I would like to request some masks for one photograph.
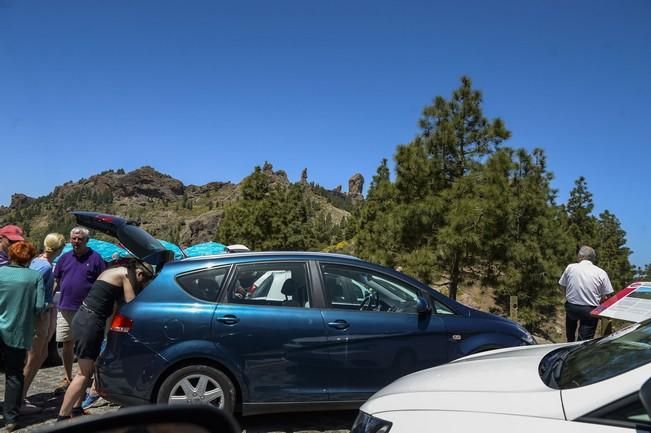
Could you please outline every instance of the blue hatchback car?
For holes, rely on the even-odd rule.
[[[519,325],[509,320],[464,306],[446,297],[422,283],[396,271],[349,256],[306,252],[257,252],[226,254],[173,261],[172,256],[158,241],[131,221],[116,216],[87,212],[75,212],[78,223],[114,236],[140,259],[156,265],[156,277],[132,302],[122,305],[112,320],[107,346],[97,363],[97,379],[99,392],[109,400],[125,405],[149,403],[210,403],[221,408],[246,414],[283,411],[356,408],[375,392],[397,378],[417,370],[441,364],[466,355],[496,348],[533,344],[533,337]]]

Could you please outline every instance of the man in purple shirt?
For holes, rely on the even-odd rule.
[[[0,266],[7,265],[9,261],[8,254],[9,247],[15,242],[24,240],[23,235],[23,230],[19,226],[13,225],[4,225],[0,230]]]
[[[74,227],[70,233],[70,242],[72,246],[72,250],[62,255],[55,266],[54,275],[55,282],[54,291],[60,291],[60,296],[58,306],[57,326],[56,330],[57,342],[63,343],[63,363],[66,377],[62,381],[61,387],[57,388],[56,392],[60,393],[65,391],[72,378],[72,366],[74,359],[74,343],[75,339],[71,329],[72,320],[88,293],[92,285],[100,274],[105,270],[106,266],[100,255],[88,247],[89,231],[82,227]]]

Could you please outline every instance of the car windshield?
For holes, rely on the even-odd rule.
[[[587,385],[611,378],[630,370],[634,369],[651,361],[651,320],[640,324],[635,324],[609,336],[599,339],[586,342],[579,346],[566,347],[549,353],[541,362],[539,370],[542,379],[548,386],[559,389],[569,389]]]

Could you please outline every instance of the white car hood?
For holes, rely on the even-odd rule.
[[[548,387],[543,383],[538,373],[538,367],[541,360],[546,354],[566,344],[554,344],[506,349],[488,352],[463,358],[451,363],[414,373],[399,379],[376,393],[362,408],[364,412],[372,414],[396,410],[443,410],[499,413],[565,419],[559,391]]]

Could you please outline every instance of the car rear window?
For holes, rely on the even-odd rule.
[[[241,304],[309,308],[310,304],[306,264],[302,262],[271,262],[269,263],[250,263],[236,266],[232,285],[229,290],[229,302]]]
[[[217,300],[223,285],[229,266],[206,269],[205,270],[177,276],[177,281],[182,288],[188,293],[194,297],[205,301],[214,302]]]

